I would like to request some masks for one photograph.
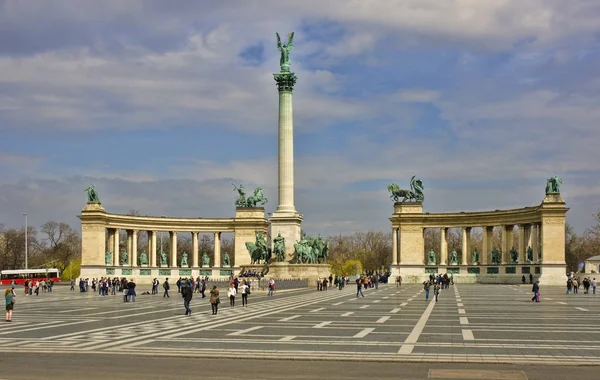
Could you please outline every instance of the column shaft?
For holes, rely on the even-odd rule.
[[[532,227],[531,238],[532,242],[531,246],[533,250],[533,262],[537,262],[538,253],[539,247],[539,228],[537,224],[537,223],[533,224],[532,223]]]
[[[462,259],[461,261],[462,265],[468,265],[468,258],[470,254],[470,236],[471,230],[469,227],[465,227],[463,228],[462,229]]]
[[[221,267],[221,232],[215,232],[214,235],[214,260],[213,267]]]
[[[120,264],[120,259],[119,261],[120,254],[119,250],[120,246],[120,230],[118,229],[114,229],[114,238],[113,243],[114,241],[113,252],[113,260],[114,266],[119,266]]]
[[[172,267],[176,267],[178,266],[177,259],[177,232],[171,230],[170,235],[171,256],[171,261],[170,266]]]
[[[293,116],[292,95],[292,91],[279,91],[279,131],[278,162],[278,206],[276,211],[281,212],[296,212],[294,204],[294,175],[293,132]]]
[[[192,232],[192,262],[193,262],[192,266],[196,269],[199,265],[199,261],[198,242],[198,232]]]
[[[111,261],[112,261],[108,266],[112,265],[114,262],[114,254],[115,256],[113,249],[114,251],[114,229],[107,229],[108,231],[108,244],[107,249],[109,252],[110,250],[112,254],[111,258],[112,257]]]
[[[157,249],[157,233],[154,231],[149,231],[149,251],[150,261],[151,267],[156,267],[157,265],[157,255],[156,257]]]
[[[447,265],[448,249],[447,237],[448,235],[448,229],[446,228],[441,228],[441,236],[440,257],[440,265]]]
[[[519,263],[522,264],[526,262],[526,226],[524,225],[519,225],[518,246],[519,259]]]
[[[398,258],[398,229],[396,228],[392,228],[392,265],[397,265],[399,261]]]
[[[133,242],[132,234],[132,230],[126,230],[127,232],[127,244],[128,266],[132,266],[132,251],[133,247],[132,240]]]
[[[511,260],[509,252],[512,247],[512,231],[513,225],[503,225],[502,228],[502,236],[501,259],[501,263],[504,264],[511,262]]]
[[[136,230],[132,230],[132,255],[131,266],[136,267],[138,266],[138,256],[137,252],[138,244],[138,231]]]

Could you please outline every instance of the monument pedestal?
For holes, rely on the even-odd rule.
[[[285,245],[286,259],[292,259],[294,251],[294,246],[301,238],[301,225],[303,218],[301,215],[295,212],[286,213],[278,212],[274,212],[269,218],[271,225],[271,239],[273,239],[280,234],[285,240]],[[272,244],[272,241],[268,243]],[[270,249],[273,249],[272,245]]]

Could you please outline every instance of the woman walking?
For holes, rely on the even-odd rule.
[[[10,287],[5,290],[6,317],[6,321],[8,322],[12,322],[12,315],[14,307],[15,299],[15,295],[12,289]]]
[[[246,306],[247,308],[248,300],[248,294],[250,294],[250,288],[247,284],[246,280],[245,279],[239,289],[240,292],[242,297],[242,306]]]
[[[216,285],[215,284],[210,292],[210,296],[209,300],[211,304],[212,310],[212,315],[216,315],[218,311],[218,304],[220,303],[219,294],[219,290],[218,290]]]
[[[230,303],[230,307],[234,307],[235,305],[235,299],[237,292],[235,288],[234,283],[231,283],[229,288],[228,291],[228,295]]]

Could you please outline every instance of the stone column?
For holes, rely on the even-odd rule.
[[[471,247],[470,240],[471,228],[469,227],[463,227],[462,230],[462,258],[461,262],[463,266],[469,265],[468,264],[468,263]]]
[[[279,118],[278,173],[278,205],[276,212],[296,213],[294,202],[294,172],[293,117],[292,96],[293,87],[296,81],[296,77],[294,73],[289,72],[283,73],[274,74],[279,90]]]
[[[221,232],[215,232],[214,235],[214,262],[212,266],[215,267],[221,267]]]
[[[132,245],[133,240],[132,233],[134,231],[130,230],[126,230],[127,232],[127,238],[126,243],[128,259],[128,266],[132,266],[132,249],[133,243]]]
[[[132,230],[132,255],[131,266],[133,267],[137,267],[138,265],[138,256],[137,252],[138,244],[138,231],[136,230]]]
[[[170,234],[171,257],[170,267],[178,267],[177,258],[177,232],[175,231],[171,231]]]
[[[118,229],[114,229],[114,234],[115,234],[113,242],[114,243],[113,250],[114,254],[113,255],[113,260],[114,266],[119,266],[120,264],[120,259],[119,261],[120,255],[119,249],[120,247],[120,230]]]
[[[519,259],[519,264],[524,264],[526,261],[526,252],[527,248],[526,244],[527,240],[527,226],[525,225],[519,225],[518,247]]]
[[[479,256],[481,266],[482,265],[487,265],[491,260],[491,250],[493,243],[493,226],[483,226],[483,240],[482,251]]]
[[[397,265],[399,261],[398,256],[398,229],[396,228],[392,228],[392,265]]]
[[[513,237],[512,229],[515,227],[512,225],[503,225],[502,228],[502,236],[501,259],[501,263],[506,264],[511,262],[510,253],[509,253],[512,247]]]
[[[150,231],[148,232],[149,236],[149,249],[150,263],[151,267],[156,267],[157,265],[157,235],[155,231]]]
[[[192,262],[193,262],[192,266],[195,268],[199,267],[199,254],[198,249],[199,251],[198,244],[198,232],[192,232]]]
[[[448,229],[444,227],[440,228],[441,234],[440,255],[440,265],[447,265],[448,253],[448,242],[447,244]]]
[[[113,250],[114,250],[114,240],[115,238],[114,233],[114,229],[110,228],[112,229],[107,229],[108,239],[108,241],[107,250],[112,252],[111,261],[113,261],[109,264],[106,265],[109,266],[113,263],[114,263],[114,258],[115,254]]]
[[[533,250],[533,261],[535,264],[538,260],[539,244],[539,227],[537,223],[533,223],[535,224],[532,224],[531,239],[531,246]]]

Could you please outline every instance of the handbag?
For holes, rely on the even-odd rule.
[[[247,295],[251,294],[251,291],[249,285],[246,289],[246,293]]]

